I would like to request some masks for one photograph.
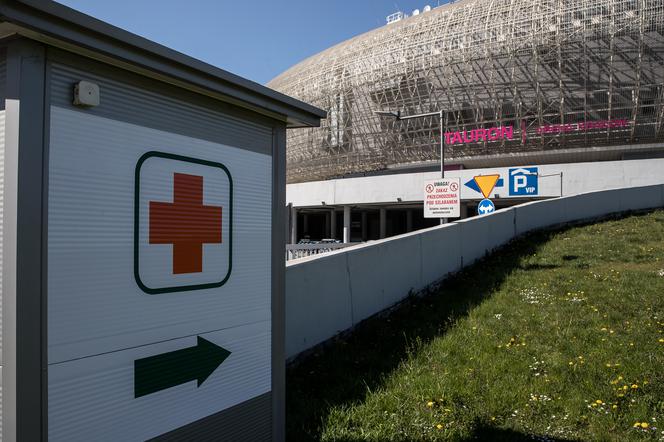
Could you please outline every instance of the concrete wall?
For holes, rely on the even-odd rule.
[[[592,192],[543,201],[532,202],[500,210],[492,214],[468,219],[349,248],[323,255],[290,261],[287,265],[286,278],[286,354],[289,359],[351,327],[370,316],[395,304],[407,296],[410,291],[419,291],[470,264],[517,236],[529,231],[569,222],[594,218],[625,211],[664,207],[664,184]]]

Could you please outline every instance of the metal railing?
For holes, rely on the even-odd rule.
[[[329,252],[340,249],[359,244],[359,242],[353,243],[318,243],[296,244],[286,244],[286,261]]]

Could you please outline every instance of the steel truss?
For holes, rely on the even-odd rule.
[[[406,115],[444,110],[447,131],[467,131],[498,126],[514,126],[514,139],[488,140],[446,146],[449,159],[487,155],[508,155],[556,150],[662,142],[664,138],[664,0],[462,0],[380,28],[341,43],[298,64],[270,82],[268,86],[329,111],[321,127],[288,131],[288,182],[311,181],[412,163],[438,161],[438,118],[398,121],[374,115],[376,110],[399,110]],[[625,119],[623,126],[555,133],[541,132],[543,126]]]

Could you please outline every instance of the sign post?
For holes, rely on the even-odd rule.
[[[428,180],[424,184],[424,218],[456,218],[460,217],[460,178],[447,178],[443,179]]]

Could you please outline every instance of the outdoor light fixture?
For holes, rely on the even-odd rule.
[[[560,197],[564,196],[563,195],[563,171],[561,171],[557,173],[546,174],[542,174],[534,172],[526,172],[525,175],[538,176],[536,177],[542,178],[546,177],[559,176],[560,178]]]
[[[396,120],[401,120],[400,111],[395,112],[387,111],[375,111],[375,114],[381,116],[388,117],[392,117],[398,119]]]
[[[440,166],[441,178],[445,179],[444,167],[445,145],[445,138],[444,136],[446,124],[443,117],[443,110],[439,111],[405,116],[401,116],[400,110],[396,112],[386,111],[373,111],[376,115],[395,118],[398,121],[421,118],[438,116],[439,120],[440,136]],[[445,222],[445,218],[441,218],[441,225]]]

